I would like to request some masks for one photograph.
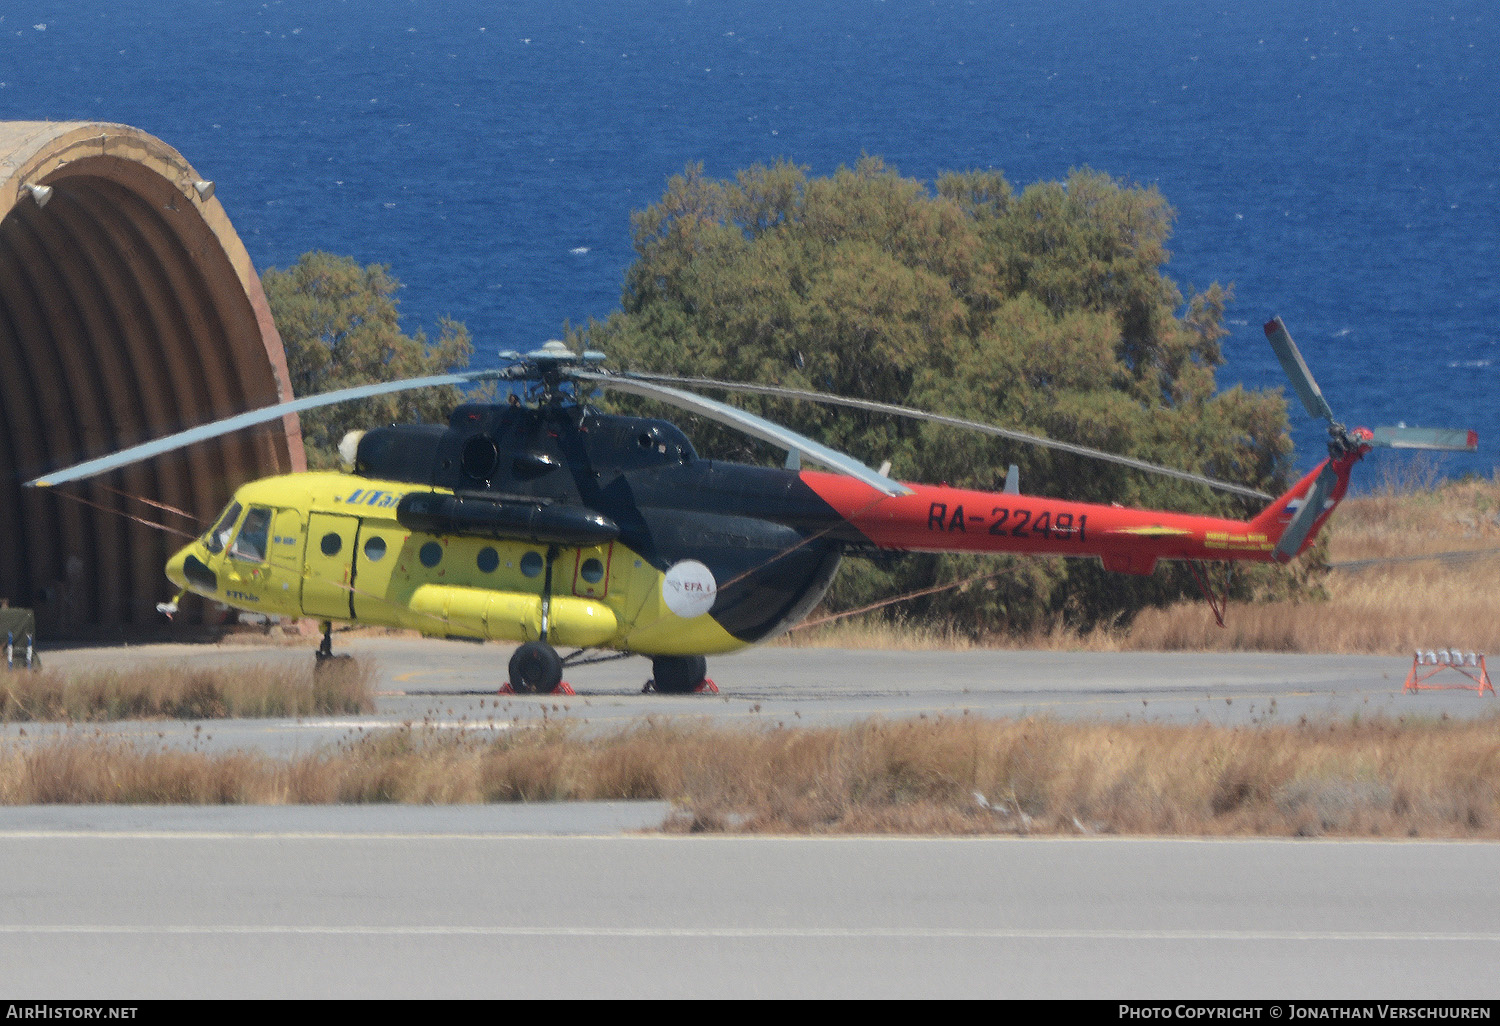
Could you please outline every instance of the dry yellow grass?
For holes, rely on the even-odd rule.
[[[1219,629],[1201,603],[1147,611],[1138,617],[1120,647],[1136,649],[1255,650],[1405,655],[1418,648],[1454,647],[1500,653],[1500,593],[1493,585],[1500,566],[1500,479],[1449,482],[1423,490],[1404,490],[1399,482],[1370,495],[1348,499],[1334,514],[1328,556],[1332,569],[1325,582],[1327,602],[1236,604],[1229,609],[1229,629]]]
[[[1227,628],[1220,628],[1202,599],[1144,611],[1127,627],[1078,633],[1060,625],[1023,635],[996,634],[982,642],[992,647],[1114,651],[1282,651],[1403,655],[1419,648],[1459,647],[1466,651],[1500,652],[1500,590],[1493,585],[1500,572],[1500,478],[1434,483],[1419,471],[1415,489],[1410,479],[1387,481],[1375,493],[1346,500],[1335,513],[1331,526],[1327,601],[1232,603],[1226,614]],[[939,631],[910,629],[871,616],[792,634],[790,644],[870,648],[970,648],[976,643]]]
[[[1234,729],[1201,725],[1072,723],[1041,719],[1002,721],[955,717],[898,721],[873,720],[842,727],[787,729],[726,728],[679,721],[646,721],[613,736],[582,738],[563,725],[508,732],[499,739],[412,728],[348,744],[334,751],[287,761],[246,753],[215,756],[80,737],[0,748],[0,803],[48,802],[318,803],[341,802],[448,803],[646,798],[671,800],[677,809],[665,825],[668,830],[812,833],[1083,833],[1210,835],[1500,837],[1500,720],[1314,723]]]
[[[106,670],[66,674],[53,670],[0,674],[0,720],[17,723],[35,720],[97,722],[125,719],[197,719],[227,717],[280,717],[319,713],[373,711],[373,668],[351,660],[337,660],[315,670],[311,661],[293,667],[220,668],[164,663],[123,670]]]

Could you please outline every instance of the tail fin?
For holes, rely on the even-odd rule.
[[[1356,452],[1335,458],[1326,459],[1251,521],[1252,532],[1265,535],[1274,545],[1273,560],[1285,564],[1306,549],[1333,510],[1346,493],[1351,469],[1360,457]]]

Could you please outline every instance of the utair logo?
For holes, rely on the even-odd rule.
[[[374,489],[357,489],[346,497],[335,497],[334,501],[348,505],[357,505],[381,508],[386,508],[396,505],[402,496],[398,494]]]
[[[671,566],[664,575],[662,585],[663,598],[669,610],[678,616],[686,619],[707,613],[713,606],[717,592],[717,583],[710,569],[697,560],[683,560]]]

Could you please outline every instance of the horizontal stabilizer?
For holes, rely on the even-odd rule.
[[[1399,426],[1373,428],[1372,445],[1394,448],[1448,451],[1475,451],[1477,447],[1477,434],[1474,430],[1454,429],[1434,429]]]

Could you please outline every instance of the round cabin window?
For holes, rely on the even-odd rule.
[[[604,578],[605,568],[602,562],[597,558],[591,557],[583,562],[579,572],[583,580],[592,585],[596,585]]]
[[[527,551],[520,560],[520,567],[523,574],[528,577],[535,577],[542,573],[544,566],[543,556],[535,551]]]
[[[320,549],[324,556],[328,557],[332,557],[336,555],[341,551],[342,545],[342,538],[337,532],[329,532],[322,537],[320,544]]]
[[[476,559],[477,566],[480,571],[487,574],[495,571],[498,566],[499,557],[495,548],[486,546],[480,550]]]
[[[423,566],[430,569],[436,567],[441,560],[443,552],[442,546],[437,541],[429,541],[422,546],[419,551],[419,559]]]
[[[387,547],[386,541],[378,536],[372,536],[364,543],[364,556],[373,563],[383,558],[386,553]]]

